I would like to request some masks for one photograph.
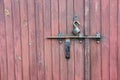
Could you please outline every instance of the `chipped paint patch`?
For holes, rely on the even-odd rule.
[[[8,9],[3,10],[5,11],[5,16],[10,16],[10,13]]]

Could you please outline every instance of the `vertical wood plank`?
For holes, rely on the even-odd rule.
[[[80,43],[77,39],[77,41],[75,41],[75,53],[74,51],[75,55],[75,80],[84,80],[84,42]],[[82,0],[74,0],[74,15],[77,15],[79,19],[78,21],[80,22],[80,26],[79,27],[81,31],[81,33],[85,34],[84,33],[84,1]]]
[[[2,70],[1,69],[2,69],[0,65],[0,79],[1,80],[2,80]]]
[[[59,80],[59,74],[60,76],[59,67],[59,44],[58,40],[54,41],[56,40],[52,40],[52,46],[53,44],[52,49],[52,66],[53,64],[52,68],[53,66],[52,71],[53,69],[52,73],[53,71],[53,80]],[[58,33],[58,0],[51,0],[51,22],[52,32],[52,36],[59,34]]]
[[[4,63],[3,58],[1,60],[1,80],[4,80],[5,75],[4,74],[4,65],[3,67]],[[2,56],[3,56],[3,55],[2,54]]]
[[[102,65],[102,80],[109,80],[109,76],[110,78],[109,74],[110,70],[109,72],[110,69],[109,62],[110,59],[109,58],[110,55],[109,52],[110,54],[109,50],[110,52],[109,48],[110,44],[109,46],[110,40],[109,42],[110,32],[109,34],[110,26],[109,28],[110,24],[110,16],[109,18],[110,14],[109,11],[110,13],[110,9],[109,0],[102,0],[101,3],[101,17],[102,23],[101,24],[102,28],[102,32],[103,38],[101,41],[102,47],[101,46],[102,51],[101,49],[102,53],[102,59],[101,57]]]
[[[19,1],[14,0],[10,1],[12,2],[12,11],[14,16],[13,17],[13,31],[14,35],[13,33],[14,37],[14,50],[15,64],[15,79],[18,80],[22,80],[22,61],[21,48],[21,34],[20,21],[20,14],[19,5]]]
[[[101,48],[100,45],[102,44],[97,44],[96,41],[92,40],[91,41],[91,80],[101,80]],[[100,0],[91,0],[90,3],[90,23],[91,21],[90,26],[91,35],[95,35],[97,31],[98,32],[101,32],[100,25],[101,27],[100,22],[100,16],[101,18],[100,13]]]
[[[36,8],[35,6],[36,10],[35,8],[36,16],[36,29],[37,43],[37,57],[38,71],[38,80],[45,80],[45,75],[44,62],[44,40],[43,27],[43,1],[41,0],[36,0],[35,4]]]
[[[12,25],[13,21],[11,20],[13,20],[12,15],[13,17],[12,13],[11,2],[11,0],[4,0],[4,6],[5,10],[4,8],[5,14],[6,28],[6,35],[7,49],[7,60],[8,64],[7,62],[8,68],[8,80],[15,80],[15,69],[14,71],[15,67],[14,64],[15,66],[14,56],[14,52],[13,43],[14,45],[13,40],[13,26],[12,28],[13,24]]]
[[[30,60],[29,58],[30,62],[30,80],[37,80],[37,61],[36,56],[37,58],[36,53],[36,49],[37,51],[36,46],[36,31],[35,18],[35,0],[28,0],[28,18],[29,32],[29,50],[30,58],[29,56]]]
[[[20,20],[21,24],[20,23],[21,27],[21,42],[22,40],[21,44],[22,48],[21,46],[22,50],[21,53],[22,51],[22,60],[23,74],[23,80],[30,80],[29,76],[30,78],[29,73],[29,51],[28,38],[28,17],[27,14],[28,14],[27,10],[28,12],[27,7],[27,0],[20,0],[20,14],[21,22]]]
[[[51,46],[52,48],[51,44],[51,40],[45,38],[48,36],[51,36],[51,12],[50,14],[51,10],[51,4],[50,6],[51,0],[43,0],[44,12],[44,46],[45,44],[44,48],[45,62],[45,80],[52,80],[52,61],[51,57],[52,59]]]
[[[74,12],[73,7],[73,0],[67,0],[67,34],[71,34],[73,29],[73,24],[72,26],[73,20],[73,10]],[[75,76],[74,75],[74,60],[75,62],[74,57],[74,41],[71,40],[70,51],[70,59],[68,61],[68,80],[74,80]]]
[[[85,80],[90,80],[90,43],[88,39],[86,39],[85,42],[85,62],[84,60],[85,64]],[[85,0],[85,35],[89,35],[90,31],[89,32],[90,26],[90,20],[89,22],[90,18],[90,0]]]
[[[66,0],[59,0],[59,32],[63,33],[61,34],[66,34],[66,24],[67,26],[66,17],[67,17],[66,14],[67,13],[66,10],[67,10],[66,5]],[[65,57],[65,50],[64,41],[61,45],[60,43],[60,48],[59,46],[60,49],[60,53],[59,51],[60,55],[60,80],[67,80],[67,61]]]
[[[8,78],[7,73],[7,59],[6,55],[7,57],[6,52],[6,39],[5,26],[5,21],[4,8],[4,0],[1,0],[0,3],[0,59],[1,65],[0,63],[1,67],[1,80],[7,80],[7,76]]]
[[[120,62],[119,64],[120,60],[120,44],[119,39],[120,41],[120,34],[119,36],[120,30],[120,0],[118,0],[118,64],[117,62],[118,66],[118,80],[120,79],[120,75],[119,77],[120,73]]]
[[[117,13],[117,2],[118,4],[117,0],[110,0],[110,80],[117,80],[117,16],[118,18]]]

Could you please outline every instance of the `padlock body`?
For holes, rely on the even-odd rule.
[[[79,35],[80,31],[81,30],[77,27],[74,28],[72,33],[75,35]]]

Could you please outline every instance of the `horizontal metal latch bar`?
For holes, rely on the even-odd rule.
[[[101,39],[101,36],[60,36],[62,37],[56,36],[49,36],[46,38],[51,39]]]

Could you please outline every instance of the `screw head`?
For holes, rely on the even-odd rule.
[[[101,41],[97,41],[97,44],[101,43],[99,42]]]

